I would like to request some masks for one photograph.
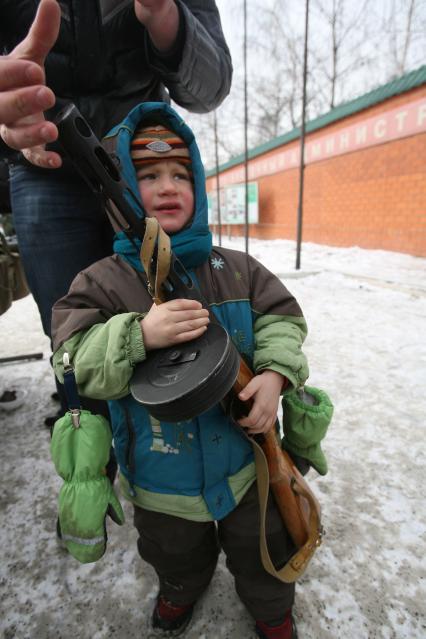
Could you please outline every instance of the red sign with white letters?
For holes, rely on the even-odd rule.
[[[309,134],[305,146],[305,165],[325,160],[332,157],[355,151],[419,133],[426,132],[426,99],[423,98],[366,119],[331,133],[326,133],[309,142]],[[300,145],[291,149],[280,151],[269,157],[249,160],[248,173],[249,180],[254,180],[258,178],[298,167],[300,163]],[[220,176],[221,186],[244,181],[244,167],[240,166]]]

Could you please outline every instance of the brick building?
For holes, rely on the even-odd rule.
[[[303,240],[323,244],[381,249],[403,252],[426,257],[426,65],[306,123],[303,227]],[[259,223],[250,226],[250,235],[259,238],[296,238],[300,151],[300,129],[295,129],[249,151],[249,181],[257,181],[259,196]],[[244,182],[244,156],[240,155],[219,167],[220,188]],[[216,171],[207,173],[207,191],[216,190]],[[238,225],[233,233],[242,234],[245,228]]]

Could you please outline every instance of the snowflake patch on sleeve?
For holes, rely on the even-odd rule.
[[[214,269],[218,270],[222,270],[224,266],[224,260],[221,258],[217,258],[213,257],[212,259],[211,257],[211,264]]]

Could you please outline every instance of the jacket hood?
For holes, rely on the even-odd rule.
[[[136,129],[145,121],[155,120],[172,130],[184,140],[188,147],[191,158],[194,188],[194,213],[191,225],[171,236],[171,247],[173,252],[182,262],[186,268],[192,268],[201,264],[208,258],[212,245],[212,237],[208,226],[207,199],[205,184],[205,175],[198,147],[193,133],[176,111],[166,103],[156,102],[146,102],[135,107],[120,124],[115,127],[107,134],[106,138],[117,136],[115,153],[119,156],[122,175],[142,207],[135,170],[130,153],[131,142]],[[125,259],[139,270],[143,270],[139,257],[140,241],[136,240],[135,247],[122,231],[115,235],[113,247],[115,252]],[[141,212],[129,198],[136,214],[140,216]]]

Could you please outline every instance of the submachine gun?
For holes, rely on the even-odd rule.
[[[192,419],[226,398],[233,418],[250,411],[250,403],[244,404],[236,397],[254,375],[236,349],[226,331],[210,313],[211,322],[202,337],[176,346],[151,351],[144,362],[137,365],[130,384],[130,390],[134,398],[146,407],[149,413],[159,420],[174,422]],[[182,264],[170,250],[170,238],[162,231],[155,218],[146,218],[140,203],[122,177],[114,154],[110,154],[97,138],[75,105],[70,103],[54,119],[59,131],[59,141],[65,153],[92,190],[102,201],[115,228],[121,229],[132,242],[138,239],[142,242],[141,255],[150,295],[157,304],[172,299],[184,298],[195,299],[209,310],[200,293]],[[254,448],[261,515],[261,554],[264,567],[272,575],[285,582],[295,581],[303,572],[321,541],[320,507],[314,495],[287,452],[282,450],[277,432],[273,429],[267,433],[249,438]],[[265,528],[266,505],[270,487],[285,525],[297,550],[283,567],[276,568],[273,564],[267,548]]]

